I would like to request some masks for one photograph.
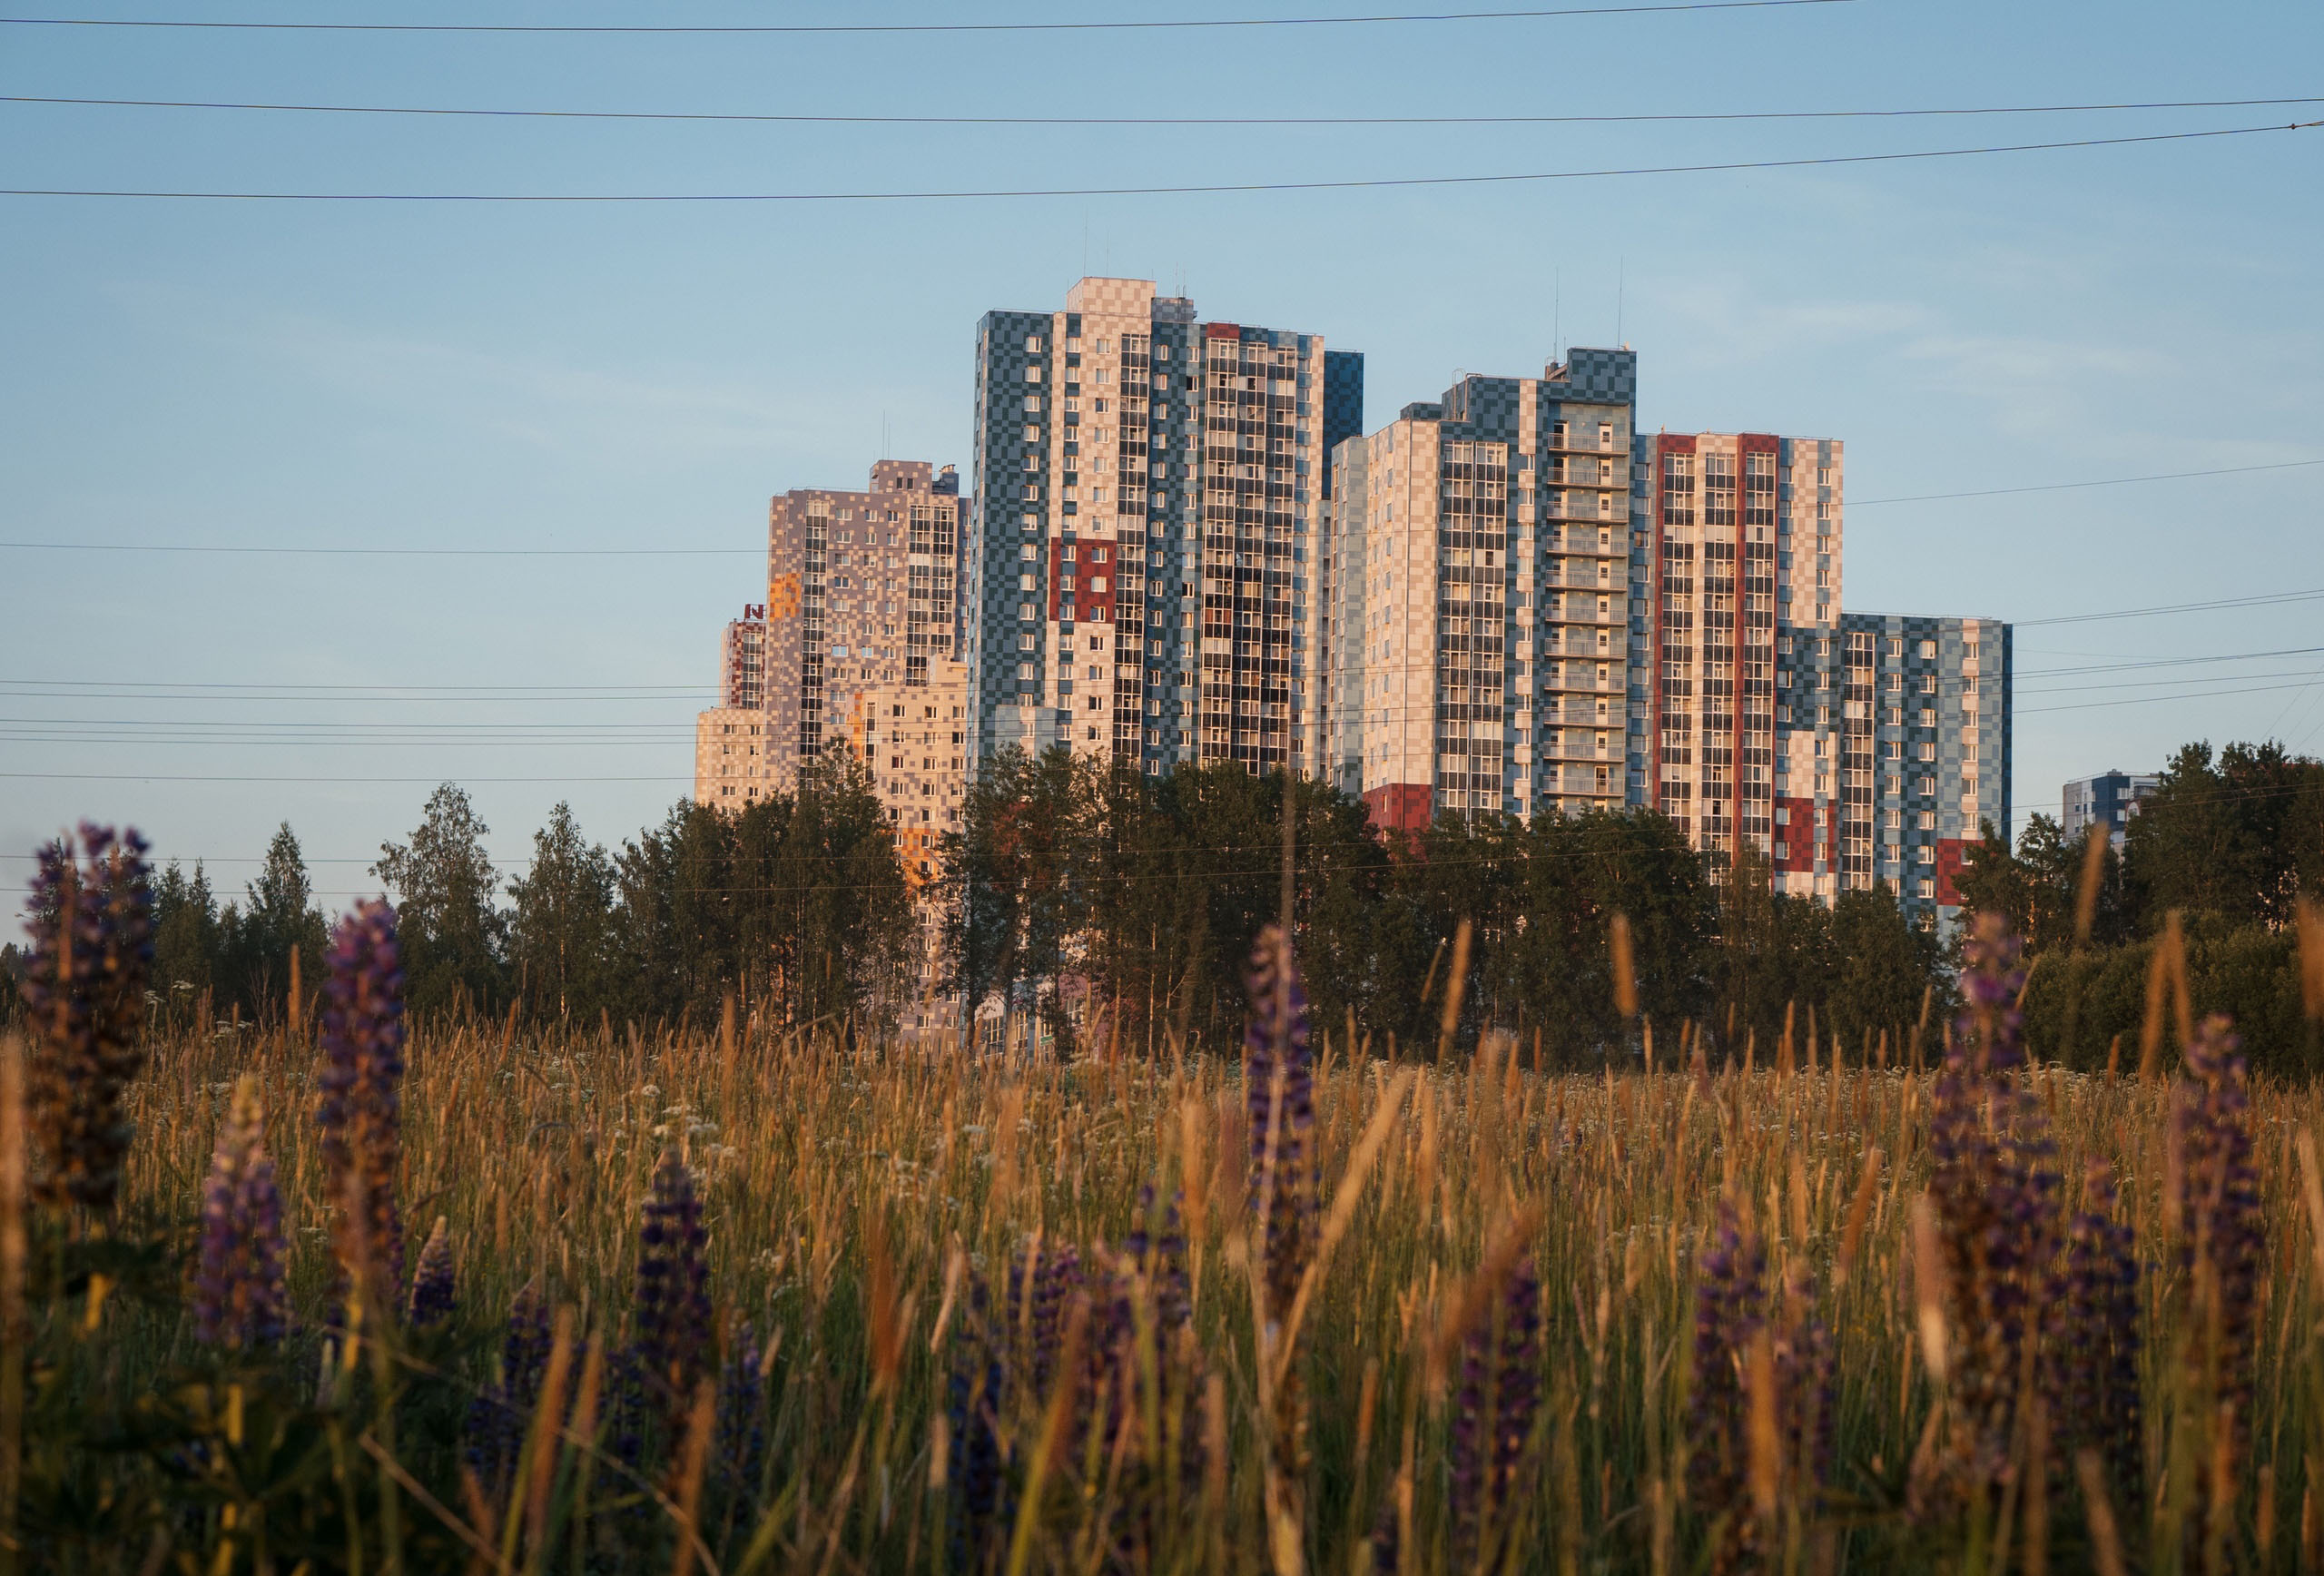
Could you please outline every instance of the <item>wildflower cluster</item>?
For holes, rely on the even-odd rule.
[[[33,1039],[26,1092],[29,1123],[45,1165],[34,1184],[36,1195],[54,1210],[76,1205],[100,1213],[113,1208],[133,1130],[121,1102],[145,1059],[139,1030],[155,938],[146,843],[138,833],[84,822],[79,829],[81,861],[66,838],[41,848],[30,888],[30,953],[20,987]]]
[[[329,974],[322,1017],[316,1118],[330,1194],[337,1205],[336,1246],[348,1298],[384,1309],[395,1308],[402,1282],[404,1244],[395,1185],[400,1155],[400,1086],[404,1072],[404,1007],[395,911],[383,901],[360,902],[337,925],[328,955]]]
[[[265,1149],[263,1105],[258,1077],[246,1073],[236,1084],[227,1115],[220,1125],[211,1171],[204,1183],[202,1236],[192,1300],[198,1337],[205,1344],[236,1349],[266,1345],[281,1339],[288,1325],[282,1205],[272,1161]]]

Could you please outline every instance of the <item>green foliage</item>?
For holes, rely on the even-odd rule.
[[[2141,931],[2152,934],[2171,910],[2217,914],[2232,925],[2256,924],[2279,931],[2292,924],[2297,896],[2324,891],[2324,762],[2293,755],[2273,740],[2261,744],[2230,744],[2215,759],[2208,743],[2184,745],[2162,773],[2156,791],[2129,821],[2126,840],[2127,884]]]
[[[410,1007],[417,1012],[444,1011],[464,1005],[488,1011],[497,1007],[503,982],[501,954],[506,919],[495,904],[499,878],[481,843],[489,829],[474,812],[465,792],[448,782],[432,792],[409,844],[384,843],[371,873],[396,891],[399,941]]]
[[[1472,927],[1456,1042],[1467,1046],[1489,1029],[1512,1033],[1551,1066],[1638,1058],[1643,1049],[1613,1010],[1609,928],[1616,912],[1630,918],[1641,1010],[1672,1046],[1683,1022],[1709,1020],[1719,1046],[1739,1056],[1750,1035],[1771,1046],[1788,1008],[1818,1010],[1856,1045],[1886,1031],[1899,1053],[1929,991],[1944,1005],[1935,951],[1886,894],[1855,893],[1838,920],[1812,901],[1773,896],[1765,863],[1747,852],[1719,887],[1670,820],[1647,808],[1534,817],[1447,816],[1416,836],[1382,837],[1356,798],[1300,779],[1293,783],[1295,911],[1319,1022],[1362,1021],[1376,1051],[1390,1043],[1432,1055],[1440,1037],[1458,927]],[[1059,749],[1039,759],[1006,754],[970,792],[960,830],[946,841],[946,951],[952,980],[980,1011],[1035,1017],[1060,1055],[1093,1029],[1140,1048],[1175,1035],[1222,1049],[1239,1032],[1244,939],[1281,913],[1284,779],[1225,763],[1184,768],[1165,778],[1119,773]]]
[[[2297,940],[2293,935],[2201,915],[2185,929],[2188,981],[2193,1016],[2220,1011],[2234,1018],[2254,1072],[2284,1079],[2308,1079],[2324,1071],[2315,1031],[2303,1024]],[[2149,977],[2159,941],[2152,940],[2078,952],[2054,952],[2041,960],[2028,984],[2024,1007],[2030,1039],[2071,1069],[2102,1070],[2115,1059],[2126,1073],[2138,1068]]]

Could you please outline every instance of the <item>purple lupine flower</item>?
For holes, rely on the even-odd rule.
[[[1796,1477],[1804,1470],[1807,1480],[1797,1483],[1798,1496],[1813,1510],[1828,1481],[1834,1461],[1835,1349],[1828,1325],[1816,1315],[1816,1284],[1806,1263],[1794,1259],[1787,1276],[1780,1316],[1774,1327],[1772,1346],[1785,1472]]]
[[[1049,1244],[1039,1236],[1011,1257],[1004,1322],[1014,1333],[1013,1348],[1034,1396],[1045,1398],[1059,1376],[1067,1324],[1073,1299],[1085,1292],[1087,1279],[1078,1250],[1069,1244]]]
[[[2044,1388],[2060,1443],[2067,1453],[2088,1447],[2098,1451],[2119,1503],[2137,1506],[2144,1498],[2140,1355],[2140,1275],[2132,1227],[2117,1218],[2117,1192],[2110,1167],[2094,1157],[2087,1165],[2082,1207],[2069,1225],[2063,1265],[2050,1301],[2053,1322]]]
[[[1000,1440],[1007,1372],[994,1331],[989,1292],[982,1276],[971,1269],[953,1330],[946,1393],[949,1443],[947,1463],[947,1532],[950,1571],[967,1573],[987,1571],[998,1555],[1002,1530],[1010,1522]]]
[[[437,1329],[449,1323],[456,1310],[455,1265],[445,1216],[438,1216],[420,1251],[408,1304],[408,1321],[415,1330]]]
[[[1766,1260],[1763,1246],[1746,1229],[1733,1197],[1722,1195],[1698,1262],[1693,1345],[1693,1374],[1689,1413],[1688,1494],[1699,1514],[1714,1529],[1714,1570],[1730,1570],[1748,1556],[1758,1531],[1749,1495],[1749,1445],[1743,1367],[1745,1353],[1767,1325]]]
[[[52,1209],[78,1205],[99,1212],[112,1208],[133,1128],[122,1108],[122,1094],[142,1069],[145,1054],[139,1037],[154,934],[146,842],[133,829],[122,832],[84,822],[78,832],[86,863],[77,862],[68,838],[41,848],[31,885],[30,955],[21,986],[32,1042],[26,1070],[27,1122],[46,1165],[34,1181],[34,1195]]]
[[[1253,953],[1246,981],[1251,1005],[1245,1039],[1245,1086],[1252,1157],[1251,1185],[1264,1217],[1263,1279],[1269,1321],[1280,1321],[1291,1307],[1314,1252],[1315,1159],[1312,1149],[1314,1071],[1306,1000],[1299,981],[1288,936],[1278,924],[1263,930]]]
[[[1448,1446],[1449,1561],[1452,1569],[1500,1568],[1508,1558],[1504,1542],[1515,1531],[1514,1515],[1525,1502],[1535,1432],[1541,1412],[1541,1328],[1540,1284],[1530,1256],[1520,1256],[1505,1273],[1488,1306],[1463,1337]]]
[[[2231,1408],[2230,1447],[2236,1463],[2245,1459],[2250,1444],[2261,1280],[2265,1258],[2265,1222],[2254,1156],[2245,1059],[2226,1016],[2213,1014],[2202,1021],[2184,1052],[2185,1068],[2173,1093],[2172,1142],[2178,1172],[2182,1283],[2192,1304],[2187,1326],[2198,1333],[2188,1354],[2199,1373],[2209,1375],[2216,1405]]]
[[[675,1148],[666,1150],[655,1172],[645,1205],[635,1285],[636,1316],[635,1347],[645,1383],[659,1401],[674,1441],[682,1435],[696,1384],[704,1374],[712,1350],[713,1319],[708,1286],[707,1236],[693,1175]]]
[[[1372,1576],[1398,1576],[1401,1552],[1401,1532],[1400,1516],[1394,1498],[1392,1494],[1383,1502],[1369,1537]]]
[[[2009,1469],[2025,1347],[2035,1337],[2058,1236],[2060,1182],[2045,1110],[2023,1079],[2020,946],[2001,915],[1979,914],[1965,951],[1968,967],[1961,979],[1966,1003],[1935,1090],[1930,1128],[1933,1163],[1929,1191],[1937,1222],[1953,1351],[1940,1424],[1914,1463],[1907,1505],[1916,1519],[1950,1519],[1971,1499],[1994,1492]]]
[[[204,1185],[202,1236],[192,1298],[198,1336],[203,1343],[233,1350],[269,1345],[281,1339],[287,1326],[286,1253],[281,1194],[263,1139],[263,1106],[258,1077],[245,1073],[238,1081],[216,1141],[212,1168]]]
[[[326,959],[329,971],[321,1024],[317,1119],[328,1186],[337,1207],[337,1246],[346,1294],[389,1309],[403,1277],[403,1231],[394,1189],[400,1152],[400,1083],[404,1071],[404,1010],[395,911],[382,901],[360,901],[337,925]]]
[[[1187,1245],[1181,1216],[1181,1195],[1158,1203],[1155,1187],[1150,1183],[1141,1187],[1134,1224],[1124,1242],[1124,1251],[1152,1287],[1158,1330],[1163,1340],[1192,1323],[1191,1283],[1187,1266]]]
[[[766,1458],[768,1400],[764,1354],[751,1321],[736,1320],[730,1330],[716,1393],[709,1487],[713,1520],[722,1526],[747,1525],[754,1518]]]
[[[530,1285],[518,1291],[509,1315],[497,1377],[477,1394],[468,1409],[464,1431],[466,1459],[482,1483],[497,1494],[508,1484],[516,1469],[526,1430],[539,1402],[540,1390],[554,1342],[547,1305]]]

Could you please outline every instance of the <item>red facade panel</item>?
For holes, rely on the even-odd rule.
[[[1425,832],[1433,817],[1433,788],[1428,784],[1390,783],[1366,791],[1363,795],[1371,825],[1384,831]]]
[[[1776,837],[1786,844],[1785,857],[1773,861],[1773,867],[1779,872],[1812,874],[1816,846],[1813,840],[1816,814],[1812,797],[1778,796],[1774,800],[1775,807],[1783,812],[1786,824],[1777,830]]]
[[[1936,898],[1941,906],[1958,907],[1963,900],[1955,882],[1965,863],[1965,851],[1969,844],[1968,840],[1947,838],[1937,842],[1936,883]]]

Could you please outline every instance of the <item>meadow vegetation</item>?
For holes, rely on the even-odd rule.
[[[1803,1015],[1763,1040],[1635,1012],[1643,967],[1611,933],[1597,953],[1620,1053],[1586,1073],[1542,1066],[1530,1034],[1472,1030],[1465,937],[1427,984],[1436,1034],[1389,1043],[1347,1015],[1310,1014],[1287,943],[1265,931],[1245,977],[1240,1048],[959,1046],[734,1010],[700,1029],[437,1013],[406,1023],[394,914],[368,905],[341,921],[314,1000],[290,998],[262,1033],[153,1032],[144,999],[153,918],[134,840],[90,832],[45,862],[18,1040],[0,1056],[0,1560],[18,1571],[2287,1571],[2324,1562],[2324,1191],[2313,1139],[2324,1101],[2303,1081],[2250,1076],[2229,1025],[2203,1018],[2182,934],[2155,942],[2147,1014],[2112,1070],[2062,1067],[2041,1032],[2021,1034],[2027,983],[2008,927],[1989,919],[1965,954],[1959,1019],[1863,1045],[1809,1033]],[[2256,1045],[2267,1065],[2309,1054],[2324,1011],[2324,924],[2296,917],[2306,1048]]]

